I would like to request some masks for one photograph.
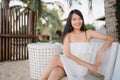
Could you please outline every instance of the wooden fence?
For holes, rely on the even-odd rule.
[[[0,8],[0,61],[13,60],[19,60],[28,59],[28,57],[27,44],[33,42],[33,40],[35,36],[34,33],[35,19],[34,15],[35,16],[34,12],[31,10],[26,10],[22,11],[21,9],[18,10],[14,8],[8,9],[6,9]]]

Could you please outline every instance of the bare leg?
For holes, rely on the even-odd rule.
[[[50,75],[50,74],[54,68],[58,67],[58,66],[62,68],[63,68],[63,66],[60,59],[60,56],[54,55],[56,56],[52,56],[54,57],[50,60],[50,62],[46,67],[44,70],[44,71],[41,76],[39,80],[47,80]]]
[[[59,67],[57,67],[53,69],[48,79],[49,80],[59,80],[63,77],[65,76],[65,72],[64,72],[63,68]]]

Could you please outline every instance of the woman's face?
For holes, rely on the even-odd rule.
[[[80,29],[82,25],[82,20],[80,16],[78,14],[74,13],[73,14],[71,20],[71,24],[73,27],[73,29]]]

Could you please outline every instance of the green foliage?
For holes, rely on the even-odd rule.
[[[54,42],[61,42],[61,38],[59,37],[55,37],[51,40]]]
[[[85,25],[87,29],[90,29],[95,30],[95,26],[94,26],[91,24],[87,24]]]
[[[28,5],[24,8],[29,9],[31,9],[35,11],[39,10],[38,11],[39,15],[37,15],[37,21],[35,29],[36,35],[37,37],[37,29],[40,29],[41,33],[43,30],[43,25],[41,21],[41,18],[45,20],[46,22],[46,24],[49,30],[52,34],[53,35],[55,35],[56,30],[60,29],[60,31],[63,27],[63,26],[59,17],[58,12],[60,13],[61,11],[61,13],[64,12],[63,7],[62,9],[62,4],[56,1],[52,2],[44,2],[41,0],[19,0],[21,1],[25,4],[26,4]],[[54,6],[55,5],[59,7],[57,8],[50,9],[46,6],[48,5],[53,5]],[[53,27],[48,27],[51,25]]]
[[[57,25],[62,26],[60,19],[58,15],[58,10],[54,8],[55,9],[49,10],[51,9],[47,8],[47,5],[57,5],[62,13],[63,11],[64,13],[62,6],[62,4],[56,1],[52,2],[44,2],[41,0],[19,0],[21,1],[26,4],[27,4],[27,7],[25,8],[31,9],[35,11],[39,10],[38,11],[39,15],[37,15],[38,21],[37,22],[37,26],[42,26],[40,20],[40,18],[42,18],[46,20],[47,23],[47,26],[51,24],[53,25],[51,26],[57,26],[55,27],[59,26]],[[47,21],[46,19],[46,17],[48,19]]]
[[[39,15],[37,16],[41,16],[42,11],[43,9],[42,10],[43,6],[43,2],[40,0],[19,0],[21,1],[25,4],[26,4],[28,5],[24,8],[29,9],[31,9],[35,11],[39,10],[38,11]]]
[[[33,2],[33,10],[36,11],[38,10],[39,11],[39,15],[40,17],[42,12],[43,8],[42,10],[43,6],[43,2],[40,0],[32,0]]]
[[[82,4],[81,1],[82,0],[66,0],[71,8],[71,6],[72,6],[74,2],[77,2],[80,6]],[[88,6],[89,10],[92,10],[92,0],[88,0]]]
[[[81,5],[81,1],[79,0],[66,0],[71,8],[71,6],[72,6],[74,2],[76,2]]]
[[[44,2],[45,7],[47,5],[52,5],[52,6],[56,5],[56,7],[55,7],[59,12],[63,13],[64,11],[63,6],[60,2],[56,1],[52,2]],[[58,10],[57,8],[58,6]]]
[[[58,11],[54,9],[53,9],[49,11],[48,17],[49,23],[52,27],[49,28],[50,32],[53,34],[57,34],[55,33],[56,31],[56,30],[60,29],[60,31],[63,27],[63,26],[60,19],[58,15]]]

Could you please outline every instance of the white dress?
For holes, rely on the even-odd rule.
[[[68,80],[84,80],[84,76],[87,74],[88,68],[81,65],[80,65],[74,61],[67,57],[63,54],[63,55],[60,56],[60,58],[62,62],[64,68],[67,75]],[[84,61],[89,62],[90,58],[91,53],[90,55],[89,50],[89,43],[85,42],[71,42],[70,45],[70,52],[75,56]]]

